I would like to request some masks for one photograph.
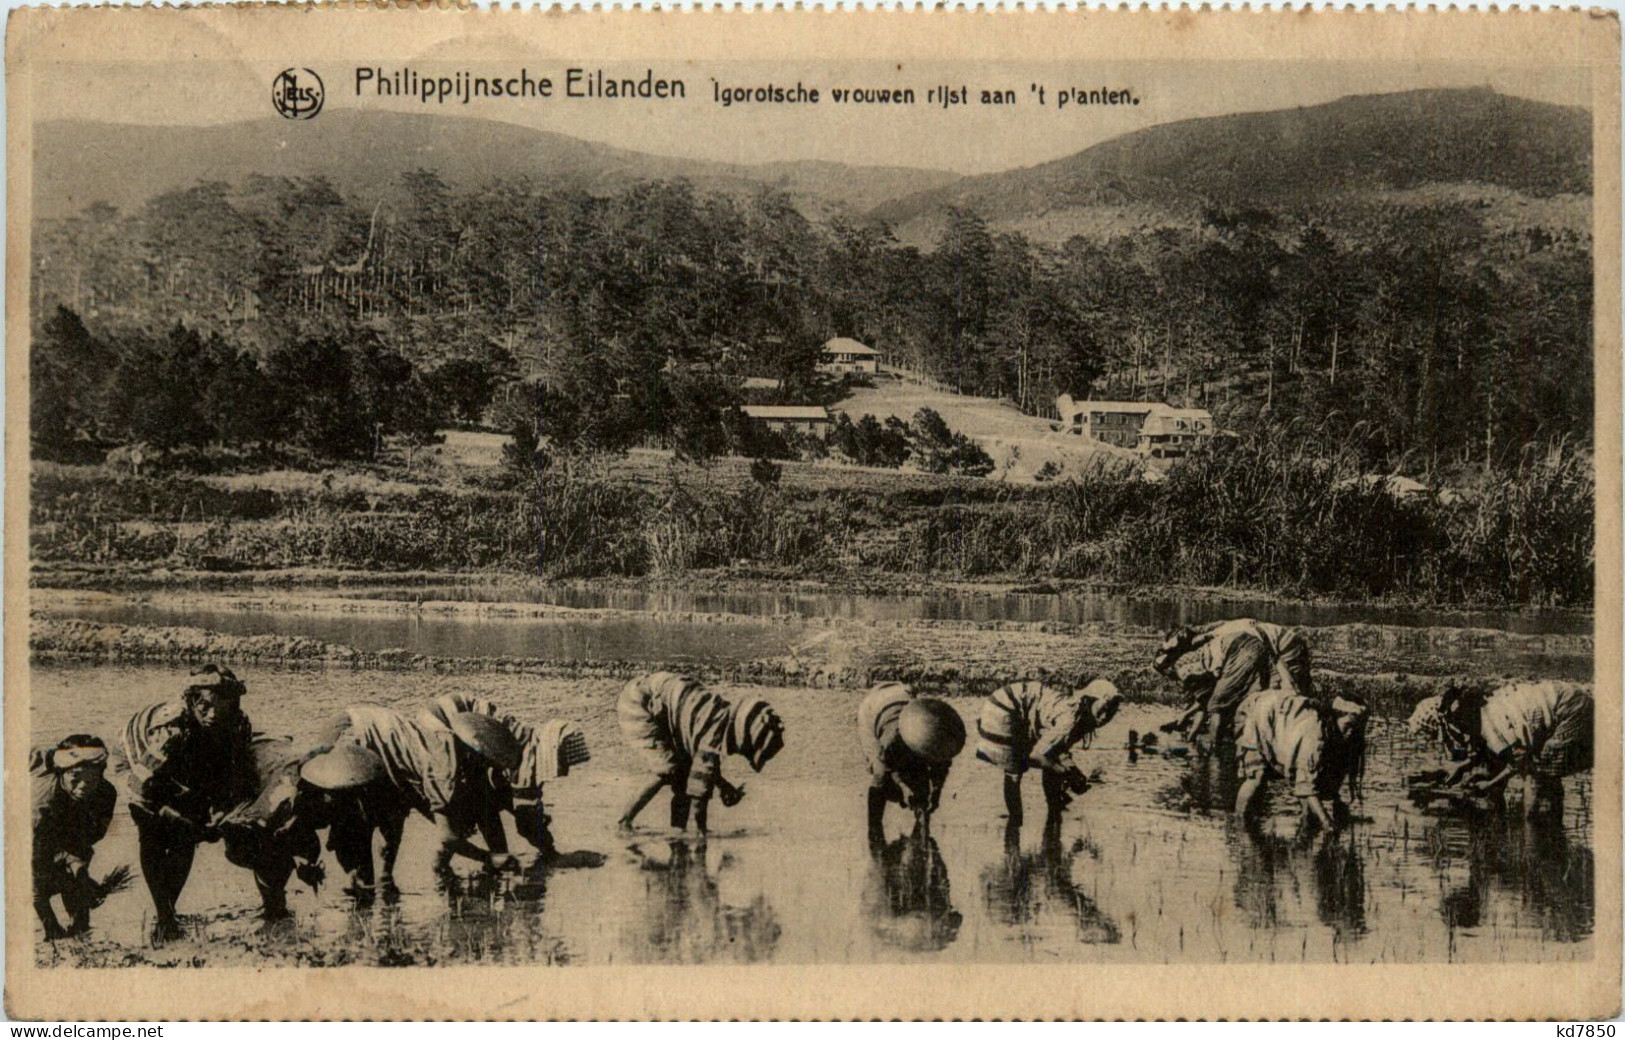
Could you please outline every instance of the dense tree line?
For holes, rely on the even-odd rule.
[[[1434,471],[1509,463],[1527,442],[1591,438],[1591,247],[1588,235],[1505,225],[1491,209],[1463,202],[1281,214],[1211,210],[1182,226],[1048,247],[992,228],[971,212],[951,212],[933,251],[902,245],[883,223],[842,218],[812,221],[780,193],[704,194],[681,182],[645,184],[607,196],[547,191],[519,180],[458,192],[427,171],[410,172],[373,207],[348,201],[322,179],[253,178],[238,186],[208,183],[158,197],[135,213],[94,205],[75,219],[40,224],[35,246],[36,441],[49,446],[87,433],[165,440],[194,413],[209,437],[290,436],[352,455],[381,428],[407,430],[423,416],[477,418],[502,380],[526,377],[547,387],[542,419],[548,430],[584,429],[607,445],[657,438],[694,457],[728,449],[724,412],[742,375],[779,377],[787,400],[815,399],[817,350],[830,335],[851,335],[882,349],[888,362],[966,393],[1004,397],[1044,415],[1056,395],[1159,399],[1210,407],[1232,428],[1290,422],[1333,445],[1358,428],[1370,462]],[[152,410],[106,396],[127,379],[147,388],[180,380],[197,394]],[[208,395],[272,403],[290,394],[278,407],[219,408]],[[319,415],[330,397],[363,414]]]
[[[314,337],[291,340],[261,356],[234,347],[218,333],[204,334],[179,324],[156,336],[129,332],[110,337],[94,335],[75,312],[60,306],[44,325],[32,363],[30,411],[33,448],[37,456],[71,461],[92,458],[109,446],[141,444],[160,451],[222,447],[241,449],[289,445],[323,458],[363,458],[377,455],[385,437],[405,436],[409,442],[427,443],[445,423],[483,412],[490,397],[490,378],[454,361],[424,371],[416,368],[373,336]]]

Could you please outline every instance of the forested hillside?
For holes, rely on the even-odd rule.
[[[1543,207],[1589,185],[1589,139],[1570,111],[1481,92],[1427,92],[1152,129],[1011,179],[1030,185],[1091,169],[1133,179],[1136,197],[1184,201],[1185,217],[1135,234],[1076,236],[1056,246],[999,230],[977,194],[957,194],[932,250],[902,244],[886,221],[828,213],[814,219],[791,195],[763,186],[718,191],[680,179],[587,190],[536,178],[493,176],[470,187],[423,168],[396,175],[365,200],[323,176],[250,175],[234,182],[204,181],[124,209],[96,202],[70,218],[37,221],[33,262],[37,446],[118,443],[138,436],[120,417],[141,410],[116,406],[137,369],[181,373],[197,362],[171,357],[181,342],[209,343],[209,377],[251,382],[323,351],[351,382],[413,394],[411,408],[381,402],[372,410],[425,422],[476,419],[506,383],[541,380],[584,429],[663,437],[675,426],[714,425],[743,375],[779,377],[789,400],[812,399],[815,354],[828,336],[851,335],[880,349],[888,361],[967,393],[1006,398],[1032,414],[1048,414],[1057,393],[1166,400],[1210,407],[1230,429],[1295,422],[1300,435],[1340,445],[1354,435],[1372,462],[1423,475],[1498,465],[1531,441],[1588,440],[1592,424],[1590,223]],[[1318,185],[1313,206],[1286,204],[1281,195],[1306,181]],[[1559,116],[1527,140],[1508,133],[1555,112]],[[1430,97],[1464,123],[1466,137],[1424,102]],[[1444,177],[1482,180],[1469,192]]]

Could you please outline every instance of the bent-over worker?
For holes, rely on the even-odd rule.
[[[1357,794],[1363,767],[1367,713],[1364,705],[1340,698],[1327,707],[1283,690],[1271,690],[1251,698],[1238,738],[1239,766],[1242,782],[1237,794],[1236,814],[1250,817],[1264,780],[1273,777],[1284,779],[1300,802],[1305,815],[1330,830],[1340,825],[1347,811],[1340,794],[1345,780]]]
[[[505,778],[508,788],[506,809],[513,814],[517,833],[536,849],[544,861],[556,860],[559,855],[543,800],[543,789],[547,781],[567,776],[571,767],[586,763],[590,757],[585,737],[575,723],[554,719],[536,727],[500,709],[491,701],[472,695],[455,693],[440,696],[419,714],[418,721],[421,726],[449,728],[451,718],[462,712],[489,716],[502,723],[519,744],[520,762]]]
[[[1165,677],[1181,681],[1201,709],[1198,730],[1212,747],[1231,742],[1237,733],[1237,711],[1251,694],[1269,689],[1276,671],[1276,659],[1269,639],[1248,619],[1194,628],[1186,627],[1169,632],[1153,661],[1153,668]],[[1212,683],[1211,690],[1202,690],[1203,683]]]
[[[729,783],[721,774],[722,758],[730,753],[742,756],[756,773],[783,748],[783,722],[765,701],[753,696],[734,705],[693,678],[657,671],[626,683],[616,704],[619,723],[626,742],[641,753],[656,775],[633,795],[618,823],[623,832],[630,829],[637,815],[664,787],[672,790],[670,822],[675,829],[686,828],[691,810],[696,830],[703,835],[708,827],[708,804],[714,789],[725,807],[736,805],[744,796],[743,786]]]
[[[230,669],[211,664],[193,672],[180,700],[160,703],[139,711],[126,726],[121,744],[129,765],[129,809],[138,833],[141,870],[155,906],[154,942],[159,943],[182,936],[175,907],[189,877],[198,844],[220,840],[219,822],[234,808],[252,800],[258,792],[252,749],[253,730],[239,703],[247,688]]]
[[[513,868],[500,813],[505,803],[506,782],[494,774],[514,769],[521,759],[518,745],[505,727],[488,716],[465,713],[452,715],[449,728],[423,726],[378,703],[351,705],[327,726],[326,746],[358,745],[378,757],[384,774],[380,781],[368,785],[330,829],[329,844],[349,878],[349,892],[362,896],[373,884],[372,838],[375,831],[383,836],[379,885],[387,890],[394,888],[394,871],[407,818],[414,810],[433,822],[437,830],[436,874],[449,872],[454,856],[464,856],[494,871]],[[468,839],[478,829],[488,847],[482,848]]]
[[[1447,785],[1461,785],[1482,793],[1502,793],[1511,778],[1522,777],[1524,788],[1524,810],[1527,815],[1562,811],[1562,778],[1592,768],[1594,755],[1594,700],[1590,688],[1582,684],[1554,681],[1508,683],[1488,695],[1481,689],[1454,687],[1441,696],[1425,698],[1410,717],[1410,729],[1440,742],[1461,763],[1445,781]]]
[[[900,683],[886,683],[875,686],[859,704],[857,715],[858,739],[870,771],[866,808],[867,831],[871,845],[883,842],[883,821],[886,804],[896,804],[915,813],[917,825],[928,826],[930,816],[936,811],[953,760],[966,741],[965,727],[957,712],[946,702],[934,697],[918,697],[910,687]]]
[[[89,871],[95,845],[107,834],[117,802],[117,791],[104,775],[109,756],[104,740],[89,734],[73,734],[51,747],[35,751],[31,757],[33,903],[48,940],[60,939],[86,931],[90,925],[90,912],[127,877],[127,870],[115,871],[101,882],[92,878]],[[70,924],[64,929],[50,902],[59,895]]]
[[[977,758],[1003,770],[1003,792],[1009,826],[1019,827],[1023,818],[1021,779],[1030,767],[1040,769],[1047,809],[1046,826],[1055,824],[1075,793],[1086,791],[1090,782],[1070,753],[1089,744],[1097,732],[1114,718],[1123,699],[1115,684],[1099,678],[1074,691],[1032,680],[1000,687],[987,697],[978,724]]]

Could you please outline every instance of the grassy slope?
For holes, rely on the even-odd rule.
[[[1132,453],[1052,430],[1049,420],[1024,414],[1007,401],[949,393],[911,380],[884,380],[876,388],[859,388],[834,408],[856,419],[870,413],[883,420],[890,415],[906,422],[921,408],[929,407],[940,413],[950,428],[977,441],[995,462],[995,477],[1010,465],[1008,480],[1029,481],[1045,462],[1054,462],[1065,472],[1074,473],[1105,458],[1134,459]]]

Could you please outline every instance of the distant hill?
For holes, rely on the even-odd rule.
[[[453,186],[474,186],[491,179],[527,176],[541,186],[606,192],[641,181],[684,177],[713,190],[746,190],[762,183],[786,191],[811,211],[833,208],[862,212],[897,196],[948,184],[958,176],[941,171],[806,161],[755,165],[716,163],[650,155],[502,122],[403,113],[334,111],[306,123],[270,118],[213,127],[142,126],[75,121],[44,122],[35,129],[34,185],[37,217],[69,216],[100,200],[127,210],[160,193],[204,181],[239,182],[251,174],[274,176],[327,175],[344,193],[366,201],[408,169],[432,169]]]
[[[994,225],[1049,240],[1189,222],[1205,204],[1255,205],[1279,208],[1353,196],[1395,196],[1438,185],[1475,185],[1495,196],[1510,193],[1540,199],[1591,193],[1591,114],[1585,110],[1502,95],[1482,88],[1428,90],[1348,97],[1320,106],[1179,121],[1131,133],[1062,159],[1029,168],[973,177],[880,204],[872,214],[890,222],[905,240],[921,243],[933,239],[948,207],[972,209]]]

